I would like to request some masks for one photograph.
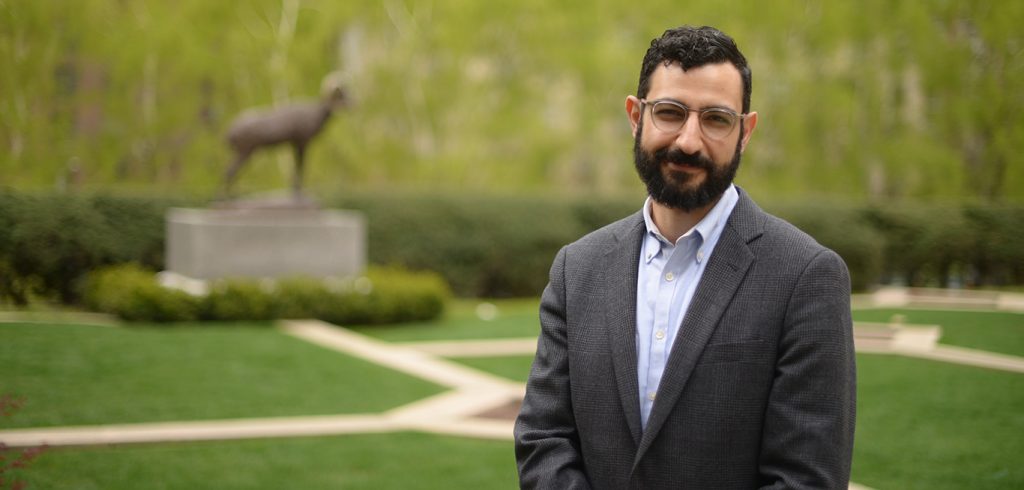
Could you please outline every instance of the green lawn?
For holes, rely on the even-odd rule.
[[[539,299],[519,299],[517,300],[491,300],[487,302],[495,307],[495,317],[490,320],[482,320],[476,313],[482,301],[470,300],[457,300],[452,302],[444,319],[439,322],[412,323],[392,326],[353,326],[354,331],[383,340],[395,342],[442,340],[537,337],[540,330],[538,309]]]
[[[513,381],[526,382],[533,359],[532,355],[519,355],[515,356],[479,357],[469,357],[463,358],[453,357],[452,360],[477,369],[513,380]]]
[[[511,442],[455,438],[415,433],[396,433],[379,435],[350,435],[341,437],[280,439],[107,447],[52,449],[43,453],[22,475],[29,489],[122,490],[172,490],[215,489],[219,490],[340,489],[352,490],[421,489],[516,489],[515,463]]]
[[[1005,312],[952,311],[946,310],[940,311],[908,309],[863,309],[853,311],[853,316],[856,321],[887,322],[895,315],[902,315],[906,324],[919,324],[938,325],[942,327],[942,335],[939,342],[943,344],[965,347],[1020,356],[1024,356],[1024,314]]]
[[[1024,488],[1024,467],[1021,463],[1024,445],[1024,375],[895,356],[860,354],[858,358],[858,414],[853,471],[853,480],[878,489],[991,489]]]
[[[144,422],[156,421],[376,412],[397,406],[443,391],[440,387],[400,373],[292,338],[267,325],[177,325],[172,328],[144,327],[125,328],[70,325],[0,324],[0,393],[11,393],[25,398],[25,405],[13,417],[0,421],[0,427],[17,427]]]

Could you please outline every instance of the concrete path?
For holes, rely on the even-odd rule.
[[[855,323],[855,341],[858,352],[892,354],[1005,371],[1024,373],[1024,358],[1016,356],[966,348],[937,344],[941,334],[941,326],[867,323]],[[855,308],[913,308],[962,311],[968,310],[1024,313],[1024,294],[986,291],[947,290],[922,288],[883,288],[871,294],[858,295],[853,298]]]
[[[958,289],[911,288],[895,287],[884,287],[868,294],[858,294],[853,296],[853,308],[880,307],[967,310],[1000,311],[1023,313],[1024,309],[1024,294],[1009,292],[964,290]]]

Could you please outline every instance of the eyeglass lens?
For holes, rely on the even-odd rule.
[[[681,105],[666,101],[653,102],[651,110],[654,124],[659,130],[666,132],[675,132],[680,130],[684,125],[690,113],[694,112],[698,114],[701,129],[708,138],[720,139],[730,135],[737,121],[738,116],[728,111],[713,108],[700,111],[693,110]]]

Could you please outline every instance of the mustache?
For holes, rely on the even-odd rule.
[[[682,151],[681,149],[675,147],[673,148],[663,148],[656,151],[653,156],[659,167],[664,163],[670,162],[694,167],[703,169],[710,172],[714,170],[715,166],[714,162],[699,153],[689,154]]]

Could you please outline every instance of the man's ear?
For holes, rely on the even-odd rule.
[[[625,99],[625,109],[630,122],[633,137],[635,138],[637,134],[637,130],[641,115],[643,104],[638,97],[630,95]]]
[[[758,122],[758,114],[755,112],[749,112],[746,116],[743,126],[744,132],[741,136],[742,140],[741,147],[741,152],[745,151],[747,145]]]

